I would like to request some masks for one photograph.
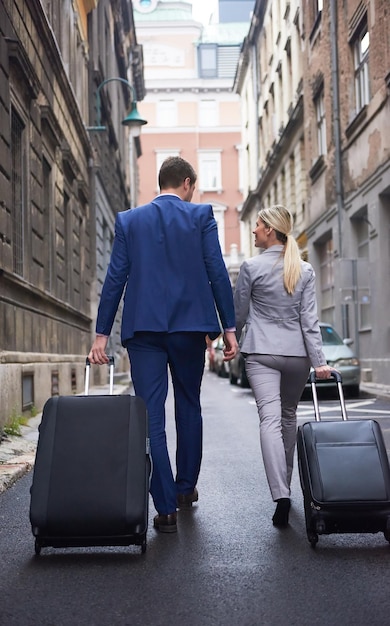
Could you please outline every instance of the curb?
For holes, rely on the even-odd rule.
[[[371,383],[367,383],[365,382],[360,384],[360,390],[365,393],[381,398],[386,399],[390,399],[390,386],[381,384]]]
[[[0,493],[2,493],[10,487],[20,478],[30,471],[34,465],[38,436],[38,426],[40,422],[41,414],[31,420],[32,425],[22,427],[21,431],[21,436],[7,436],[1,441],[0,448]]]
[[[0,469],[0,494],[4,492],[12,486],[17,480],[21,478],[31,470],[34,464],[35,454],[34,457],[31,461],[27,462],[20,462],[12,464],[3,464]]]

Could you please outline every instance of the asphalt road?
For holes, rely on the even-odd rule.
[[[0,497],[0,624],[6,626],[287,626],[386,625],[390,620],[389,566],[390,547],[382,535],[334,535],[321,537],[316,550],[311,549],[306,537],[299,477],[295,470],[292,489],[293,505],[288,529],[276,530],[271,523],[274,506],[270,497],[260,457],[256,408],[250,391],[231,386],[228,381],[206,371],[202,393],[204,421],[204,457],[199,483],[200,501],[191,512],[179,512],[179,532],[174,535],[158,535],[150,524],[155,511],[151,505],[147,553],[141,556],[139,548],[43,549],[40,557],[36,557],[28,517],[30,474]],[[375,411],[386,434],[389,449],[390,403],[360,398],[346,401],[349,413]],[[323,402],[324,418],[339,413],[336,399],[327,397]],[[303,401],[299,408],[300,422],[312,418],[311,402]],[[168,402],[168,436],[173,443],[172,396]]]

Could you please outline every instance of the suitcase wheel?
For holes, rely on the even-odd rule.
[[[384,531],[384,536],[387,541],[390,542],[390,518],[387,518],[386,523],[386,527]]]
[[[316,523],[316,531],[319,535],[324,534],[326,529],[325,524],[323,520],[318,520]]]
[[[35,539],[34,550],[35,548],[35,553],[38,557],[40,555],[42,546],[40,544],[38,540],[39,539]]]

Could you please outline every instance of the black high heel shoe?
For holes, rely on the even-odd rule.
[[[277,504],[275,512],[272,518],[273,525],[280,528],[285,527],[288,525],[289,516],[289,512],[291,503],[289,498],[281,498],[276,500]]]

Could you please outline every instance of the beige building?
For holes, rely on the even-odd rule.
[[[233,91],[233,80],[243,35],[249,24],[213,24],[206,27],[193,20],[191,2],[165,2],[161,0],[147,4],[140,1],[133,1],[137,38],[143,47],[145,74],[146,96],[140,107],[143,117],[149,121],[142,134],[142,155],[139,161],[139,204],[146,203],[158,193],[158,171],[163,160],[170,155],[179,155],[192,163],[199,175],[193,201],[212,204],[219,231],[219,236],[226,263],[234,279],[241,252],[240,225],[240,213],[243,196],[243,180],[241,164],[241,117],[239,97]]]
[[[353,347],[361,359],[363,380],[389,385],[390,379],[390,328],[388,317],[390,302],[390,282],[388,277],[390,262],[390,137],[388,130],[390,117],[390,27],[388,15],[388,0],[308,1],[256,0],[251,23],[240,57],[235,83],[242,102],[242,142],[247,161],[246,189],[242,213],[246,233],[244,249],[246,254],[255,254],[250,242],[250,234],[258,208],[276,202],[283,202],[294,212],[296,227],[295,234],[316,270],[320,319],[335,325],[341,335],[354,339]]]
[[[289,2],[281,0],[277,2],[265,1],[255,3],[253,18],[242,49],[235,79],[235,90],[241,95],[242,123],[242,143],[245,162],[243,169],[245,173],[245,198],[241,216],[244,223],[243,250],[247,257],[255,254],[253,233],[258,211],[261,207],[277,203],[286,204],[294,214],[296,234],[305,248],[305,223],[306,191],[303,115],[303,70],[301,13],[299,0]]]

